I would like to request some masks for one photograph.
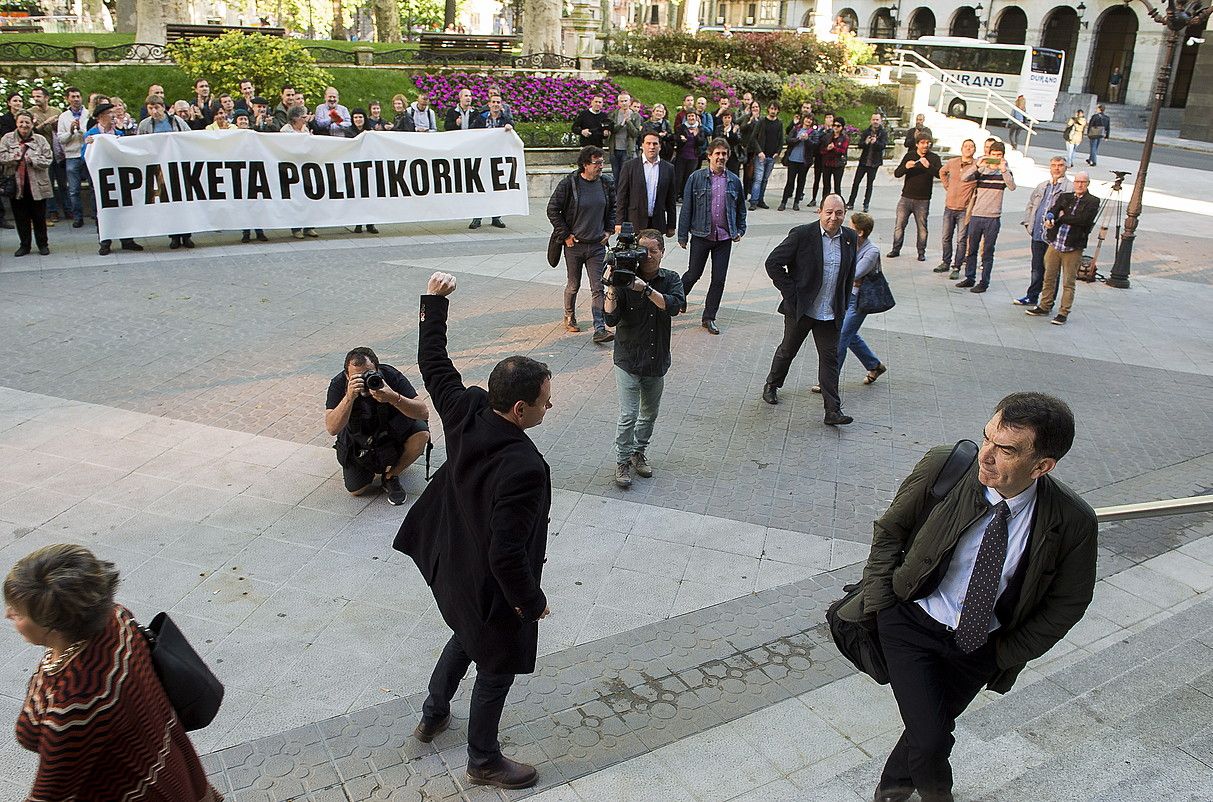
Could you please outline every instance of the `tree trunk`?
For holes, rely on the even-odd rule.
[[[332,6],[333,12],[330,38],[336,40],[346,40],[347,36],[344,23],[344,12],[342,4],[342,0],[332,0]]]
[[[384,42],[402,42],[399,9],[396,0],[373,0],[373,10],[377,41]]]
[[[525,0],[524,12],[525,24],[523,36],[523,52],[527,54],[547,52],[557,53],[561,52],[561,19],[562,5],[561,0]]]
[[[701,6],[701,0],[686,0],[683,5],[683,29],[689,32],[694,33],[699,29],[699,17]],[[713,19],[710,23],[715,24]]]
[[[162,44],[166,43],[164,4],[158,0],[135,0],[135,41],[141,43]]]
[[[135,33],[137,28],[136,11],[136,4],[135,0],[117,0],[116,7],[116,12],[114,16],[115,32],[122,33]]]
[[[455,24],[457,12],[457,0],[445,0],[444,17],[443,26],[444,30],[449,26]]]

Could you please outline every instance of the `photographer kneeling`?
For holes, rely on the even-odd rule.
[[[686,299],[679,273],[661,267],[665,242],[660,231],[646,228],[633,237],[631,223],[624,223],[616,246],[608,252],[603,282],[606,287],[604,308],[607,324],[615,327],[614,362],[620,405],[616,442],[617,455],[616,484],[625,489],[631,486],[631,470],[646,478],[654,475],[645,455],[658,412],[666,374],[671,364],[671,317],[679,313]]]
[[[424,452],[429,441],[428,423],[429,409],[406,378],[394,367],[380,363],[373,349],[358,346],[345,356],[345,369],[331,380],[326,404],[325,430],[337,438],[335,446],[346,489],[353,495],[361,495],[372,488],[376,474],[383,474],[383,488],[391,505],[402,505],[407,497],[398,476]]]

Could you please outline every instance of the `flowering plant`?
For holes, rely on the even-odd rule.
[[[705,96],[710,101],[716,101],[723,97],[727,97],[735,103],[740,96],[735,87],[716,76],[707,74],[700,74],[691,79],[691,90],[697,94]]]
[[[455,72],[449,73],[416,75],[413,79],[417,89],[428,93],[431,104],[443,109],[457,105],[460,89],[470,89],[475,106],[487,103],[490,90],[496,90],[501,94],[503,102],[509,106],[516,121],[569,120],[575,118],[580,111],[588,107],[592,96],[603,95],[606,109],[610,109],[622,90],[609,79],[592,81],[568,76],[525,74],[502,77],[485,74]]]
[[[46,90],[49,96],[49,105],[61,109],[66,107],[65,93],[67,85],[61,78],[55,77],[43,79],[7,79],[0,76],[0,98],[7,99],[12,93],[17,92],[21,94],[26,108],[33,106],[32,95],[32,90],[36,88],[42,88]]]

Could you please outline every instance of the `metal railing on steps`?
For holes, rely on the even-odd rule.
[[[1102,507],[1095,510],[1099,523],[1108,523],[1118,521],[1213,511],[1213,494],[1189,497]]]

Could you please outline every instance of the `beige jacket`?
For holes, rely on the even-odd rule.
[[[36,201],[51,198],[52,192],[49,171],[53,158],[52,148],[47,139],[38,133],[33,133],[25,149],[24,158],[27,164],[27,176],[32,198]],[[22,144],[17,131],[12,131],[0,138],[0,170],[6,176],[15,174],[22,157]],[[24,194],[24,187],[18,187],[19,196]]]

